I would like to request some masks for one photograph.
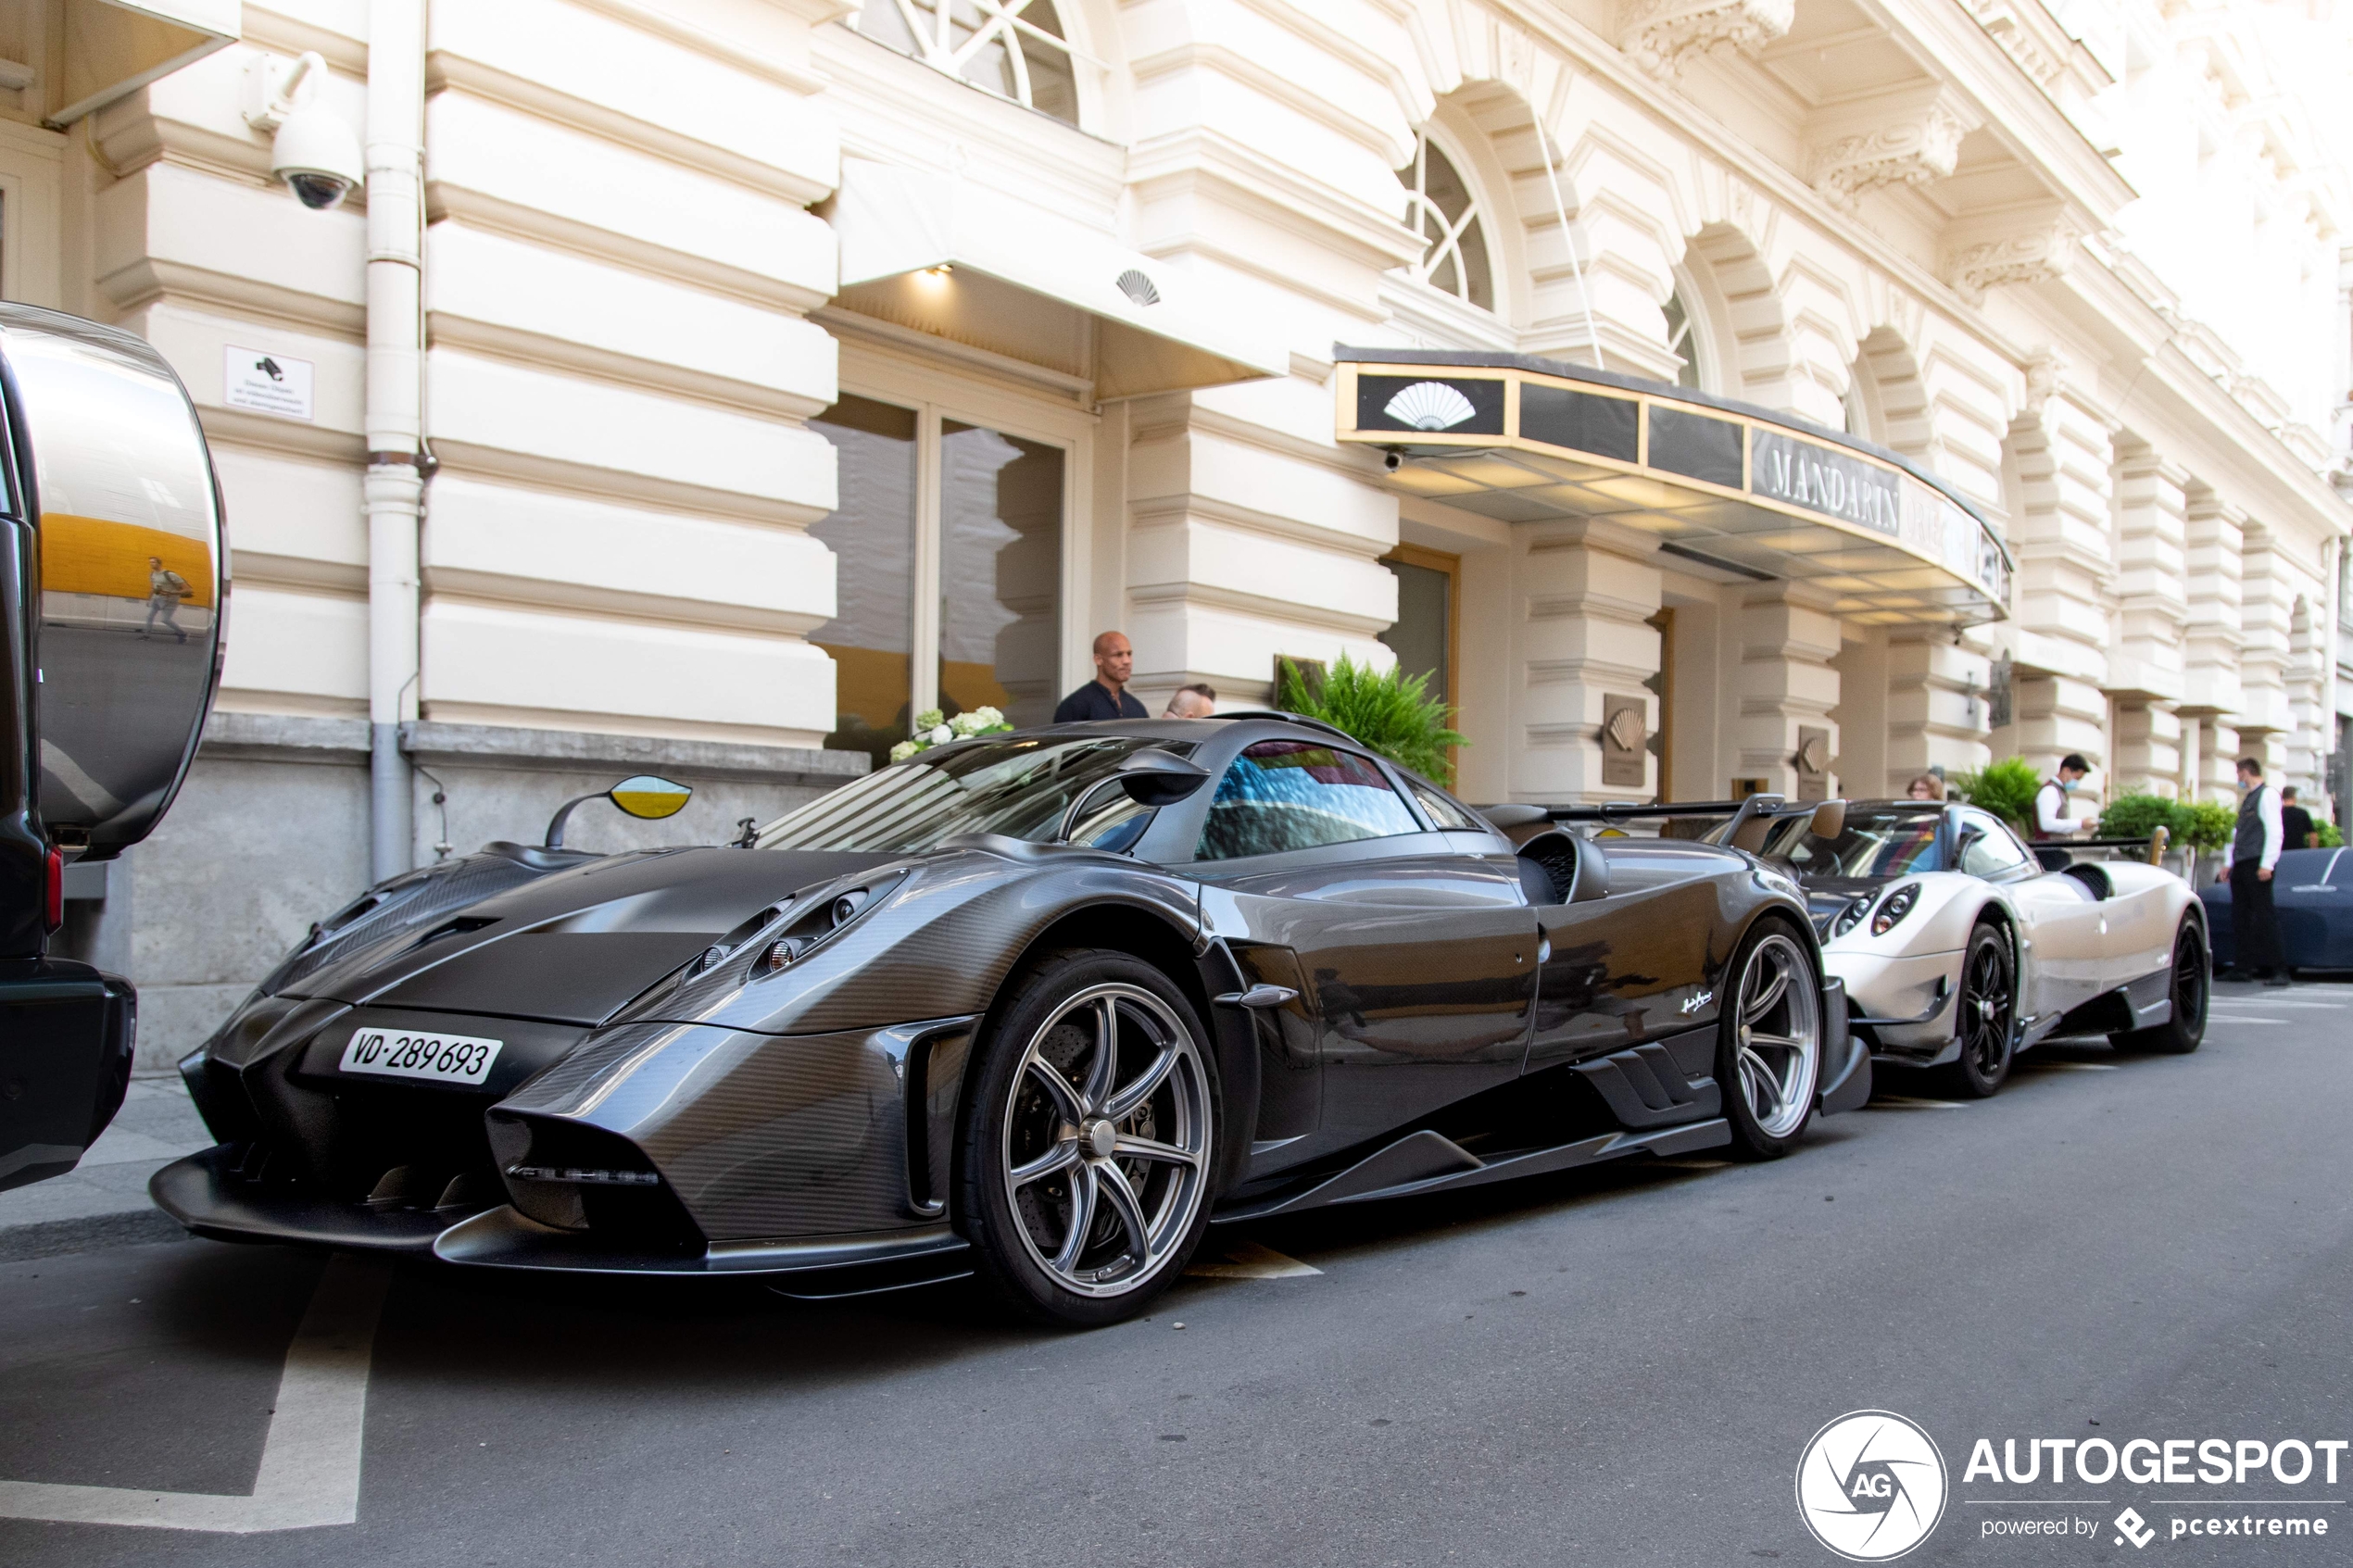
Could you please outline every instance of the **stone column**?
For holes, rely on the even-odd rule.
[[[2019,754],[2045,772],[2066,753],[2081,753],[2098,769],[2106,766],[2108,645],[2109,634],[2111,469],[2109,435],[2099,416],[2061,384],[2066,367],[2046,356],[2028,372],[2040,399],[2012,428],[2010,441],[2020,488],[2010,538],[2019,561],[2012,735]]]
[[[1779,582],[1744,594],[1739,629],[1742,659],[1736,689],[1740,713],[1735,725],[1738,746],[1736,778],[1764,778],[1768,790],[1795,797],[1800,778],[1795,759],[1803,739],[1801,730],[1827,731],[1827,756],[1835,758],[1839,749],[1837,726],[1831,715],[1839,701],[1839,676],[1831,662],[1841,651],[1840,621],[1796,585]]]
[[[1386,668],[1392,658],[1376,637],[1396,617],[1396,579],[1378,559],[1396,544],[1397,499],[1373,483],[1370,460],[1329,447],[1319,460],[1302,451],[1271,449],[1254,424],[1206,406],[1201,395],[1178,394],[1134,402],[1126,475],[1126,628],[1137,649],[1136,683],[1152,707],[1185,681],[1207,678],[1228,708],[1267,701],[1277,656],[1332,662],[1343,656]]]
[[[1643,684],[1660,669],[1659,633],[1646,621],[1661,608],[1661,574],[1654,563],[1657,541],[1649,535],[1601,521],[1516,528],[1514,589],[1518,609],[1513,654],[1519,678],[1513,700],[1511,799],[1540,803],[1650,798],[1657,788],[1655,761],[1646,757],[1644,781],[1640,786],[1604,784],[1602,735],[1607,697],[1641,698],[1646,736],[1658,725],[1657,703]]]
[[[1990,661],[1982,652],[1957,640],[1943,628],[1912,627],[1893,629],[1886,650],[1888,741],[1886,754],[1887,788],[1899,793],[1910,779],[1937,766],[1948,773],[1982,768],[1988,759]],[[1862,791],[1875,781],[1845,780],[1848,789]]]
[[[2288,687],[2292,608],[2286,564],[2277,553],[2275,535],[2261,523],[2249,521],[2243,529],[2240,630],[2240,743],[2246,753],[2263,758],[2268,777],[2284,771],[2288,741],[2293,726]]]
[[[2185,491],[2185,594],[2184,659],[2182,712],[2201,721],[2205,738],[2193,765],[2195,791],[2200,799],[2233,798],[2232,768],[2238,743],[2236,726],[2242,705],[2240,672],[2243,516],[2224,506],[2211,491],[2193,485]]]
[[[2183,634],[2188,614],[2184,569],[2186,544],[2186,472],[2162,460],[2146,444],[2120,445],[2116,467],[2116,611],[2107,688],[2116,706],[2110,793],[2143,792],[2173,796],[2182,771],[2180,704],[2183,696]]]

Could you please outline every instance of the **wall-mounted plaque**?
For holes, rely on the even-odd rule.
[[[1795,798],[1807,802],[1828,799],[1831,735],[1827,729],[1800,726],[1794,760],[1797,778]]]
[[[1647,783],[1647,740],[1646,698],[1637,696],[1604,695],[1602,728],[1602,784],[1606,787],[1642,787]]]

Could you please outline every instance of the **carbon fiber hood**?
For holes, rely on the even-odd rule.
[[[903,858],[887,854],[691,848],[612,856],[558,865],[485,852],[376,889],[384,901],[299,948],[263,986],[270,994],[388,1008],[466,1013],[596,1024],[761,908],[811,886]]]

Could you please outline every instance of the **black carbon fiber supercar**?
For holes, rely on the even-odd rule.
[[[1317,724],[1266,713],[1209,720],[1072,724],[939,746],[814,800],[736,846],[597,856],[503,844],[387,882],[315,930],[182,1068],[220,1146],[163,1169],[151,1185],[157,1203],[199,1236],[416,1251],[456,1263],[559,1270],[761,1274],[788,1295],[838,1295],[975,1273],[1017,1312],[1075,1325],[1127,1316],[1180,1272],[1208,1223],[1488,1182],[1616,1158],[1728,1147],[1755,1159],[1786,1152],[1816,1113],[1861,1104],[1870,1083],[1795,884],[1737,847],[1584,835],[1533,807],[1477,811]]]

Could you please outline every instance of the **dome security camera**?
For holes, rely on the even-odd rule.
[[[346,122],[321,103],[319,89],[327,73],[322,56],[310,51],[291,63],[268,55],[256,57],[245,67],[244,115],[250,126],[273,132],[271,171],[308,209],[325,210],[338,206],[365,178],[365,163],[359,139]]]
[[[315,102],[298,107],[285,119],[274,136],[271,171],[306,207],[321,211],[336,207],[366,177],[362,154],[357,137],[344,120]]]

